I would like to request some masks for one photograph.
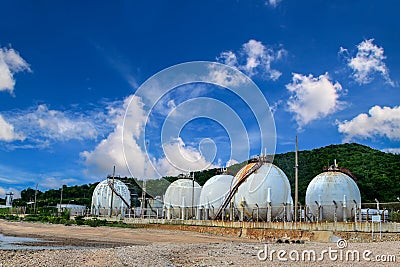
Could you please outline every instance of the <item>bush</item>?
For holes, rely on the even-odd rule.
[[[391,221],[394,222],[400,222],[400,212],[392,212],[391,217]]]
[[[28,215],[24,217],[24,221],[32,222],[36,222],[41,221],[39,216],[33,215]]]
[[[10,213],[10,208],[0,208],[0,214],[6,214]]]
[[[107,225],[107,221],[105,219],[101,220],[100,220],[96,218],[95,218],[91,220],[86,220],[84,221],[86,225],[88,225],[92,227],[105,226]]]
[[[20,219],[19,217],[14,215],[8,214],[0,214],[0,219],[2,219],[12,221],[19,221]]]
[[[76,216],[75,219],[75,223],[78,225],[85,225],[86,221],[85,222],[84,216],[83,216],[79,215],[81,216]]]

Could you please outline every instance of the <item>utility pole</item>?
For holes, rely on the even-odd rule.
[[[147,191],[146,184],[146,179],[145,177],[147,173],[148,161],[147,155],[145,158],[144,167],[144,173],[142,178],[143,178],[142,194],[141,199],[142,199],[141,203],[141,207],[140,211],[142,220],[145,216],[145,210],[147,206],[146,205],[146,195]],[[148,149],[149,143],[147,140],[145,144],[146,150],[147,154],[148,153]]]
[[[63,193],[63,184],[61,188],[60,201],[60,216],[62,212],[62,207]]]
[[[36,184],[36,186],[34,198],[34,213],[36,216],[37,202],[37,192],[38,184]]]
[[[192,212],[191,216],[193,220],[194,214],[194,171],[192,174],[192,198],[191,204],[192,206],[192,210],[191,214]]]
[[[115,164],[113,167],[112,182],[111,196],[110,203],[110,217],[112,217],[113,208],[113,204],[114,190],[114,182],[115,168]]]
[[[143,180],[142,197],[142,203],[139,205],[141,206],[140,210],[142,219],[144,219],[146,204],[146,180]]]
[[[294,219],[295,223],[297,223],[298,209],[298,138],[296,135],[296,143],[295,160],[295,204],[294,211],[295,209]]]

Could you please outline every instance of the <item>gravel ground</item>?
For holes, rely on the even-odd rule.
[[[269,253],[273,250],[283,250],[295,257],[295,251],[299,252],[299,256],[305,250],[316,250],[316,258],[320,257],[321,250],[328,249],[338,250],[336,243],[279,244],[275,243],[264,244],[260,243],[248,243],[232,242],[200,244],[186,243],[175,244],[157,243],[146,245],[129,246],[110,248],[92,248],[76,250],[22,250],[0,251],[0,266],[127,266],[399,266],[400,258],[400,242],[357,243],[349,243],[347,248],[342,249],[343,253],[342,261],[338,252],[336,260],[330,260],[326,253],[323,261],[309,261],[306,255],[306,260],[302,261],[300,256],[300,261],[292,261],[287,254],[282,256],[289,260],[285,262],[279,261],[275,252],[272,260],[259,261],[257,254],[267,245]],[[359,250],[361,261],[346,261],[346,254],[347,250]],[[396,255],[395,262],[379,262],[374,261],[376,255]],[[369,257],[372,261],[367,261],[362,258],[362,254],[365,250],[369,250],[373,253]]]
[[[19,223],[0,221],[0,233],[10,236],[35,237],[51,240],[46,243],[40,242],[35,245],[80,246],[86,245],[92,247],[73,249],[0,250],[0,267],[7,266],[108,266],[116,267],[121,266],[319,266],[400,266],[400,241],[393,241],[362,243],[348,243],[346,247],[339,249],[336,243],[328,243],[306,242],[302,244],[270,243],[262,243],[254,240],[185,231],[152,229],[127,229],[108,227],[101,227],[97,228],[77,226],[67,226],[17,222]],[[347,252],[359,251],[360,261],[351,260],[346,262],[346,254]],[[393,255],[390,262],[376,262],[376,256],[384,256]],[[308,260],[308,253],[303,261],[301,255],[305,252],[315,251],[316,259]],[[331,258],[337,256],[337,260],[331,260],[328,253],[323,254],[324,260],[318,261],[323,250],[331,251]],[[265,246],[270,257],[264,261],[260,261],[258,256],[264,257]],[[366,250],[372,253],[367,255],[370,261],[363,259],[363,254]],[[288,261],[278,260],[278,253],[286,252],[280,256]],[[293,260],[298,253],[299,261]]]

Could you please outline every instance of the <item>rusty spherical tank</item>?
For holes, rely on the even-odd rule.
[[[353,179],[343,172],[333,170],[329,170],[318,175],[311,181],[307,188],[306,195],[306,204],[310,213],[314,216],[314,220],[318,218],[319,221],[348,221],[354,218],[355,210],[361,206],[361,197],[359,188]]]
[[[278,167],[272,163],[264,162],[260,168],[250,175],[247,178],[240,186],[234,198],[235,207],[238,209],[239,213],[243,212],[245,218],[250,218],[262,220],[267,220],[267,216],[268,208],[271,207],[271,220],[291,220],[292,208],[291,187],[288,179],[284,172]],[[235,177],[235,180],[239,180],[247,171],[253,167],[255,163],[250,163],[241,169]]]

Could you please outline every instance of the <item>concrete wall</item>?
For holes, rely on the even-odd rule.
[[[387,224],[386,229],[382,223],[382,235],[379,234],[379,227],[374,229],[374,235],[370,232],[365,232],[371,228],[371,223],[362,223],[369,226],[363,227],[364,232],[352,230],[353,223],[338,223],[335,225],[332,223],[297,224],[296,226],[292,223],[260,223],[238,222],[204,221],[202,226],[201,221],[194,220],[194,221],[142,219],[124,219],[125,223],[140,225],[141,228],[152,228],[166,230],[171,230],[192,231],[202,233],[207,233],[220,236],[227,236],[245,238],[258,240],[264,242],[275,242],[279,240],[285,240],[292,241],[300,240],[318,242],[335,242],[339,239],[344,239],[350,242],[394,241],[400,241],[400,235],[396,232],[384,232],[388,229],[395,229],[394,224]],[[107,218],[107,220],[118,220],[114,218]],[[400,228],[400,223],[395,226]]]
[[[220,227],[251,229],[255,229],[259,228],[264,229],[289,230],[316,231],[329,231],[352,232],[363,232],[370,233],[372,230],[372,224],[374,224],[374,232],[379,232],[379,223],[365,222],[335,222],[302,223],[286,222],[252,222],[228,221],[198,220],[177,220],[155,219],[143,219],[125,218],[123,222],[135,224],[161,224],[184,225],[188,225]],[[381,226],[382,232],[395,233],[400,233],[400,223],[382,223]]]

